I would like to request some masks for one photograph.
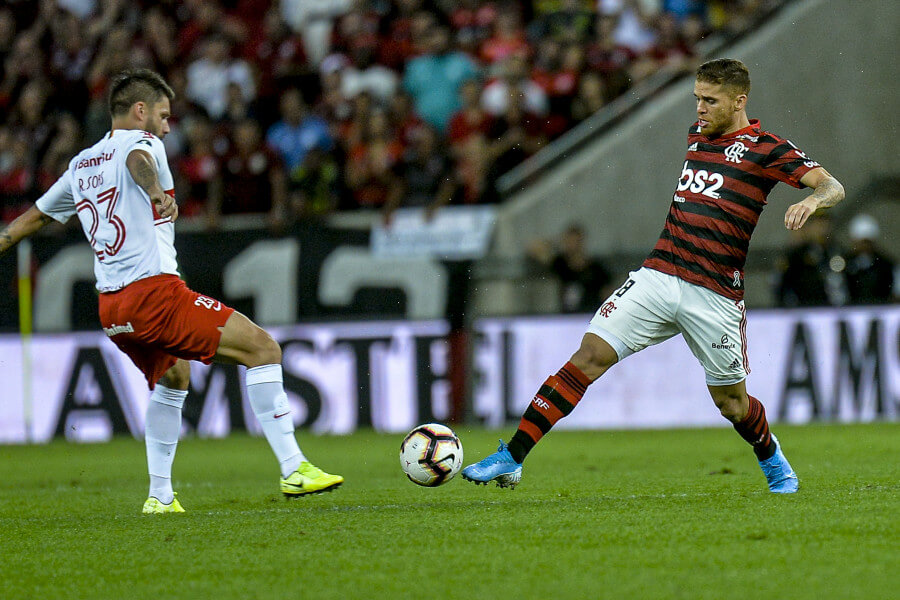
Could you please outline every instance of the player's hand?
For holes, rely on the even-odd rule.
[[[173,221],[177,216],[177,205],[174,198],[164,193],[161,189],[151,194],[151,200],[156,208],[158,214],[163,218],[170,217]]]
[[[810,216],[814,214],[818,207],[817,201],[812,198],[807,198],[802,201],[790,206],[785,215],[785,227],[789,230],[799,230],[806,222]]]

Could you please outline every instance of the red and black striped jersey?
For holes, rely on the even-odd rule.
[[[750,239],[770,192],[780,180],[801,189],[800,179],[809,171],[819,166],[789,141],[761,129],[758,120],[753,119],[746,128],[712,139],[699,133],[699,126],[695,122],[688,132],[688,151],[662,234],[642,266],[676,276],[688,282],[705,287],[734,300],[742,300],[744,291],[743,271]]]

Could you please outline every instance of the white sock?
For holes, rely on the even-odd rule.
[[[294,435],[294,426],[288,399],[283,387],[282,368],[280,364],[270,364],[246,369],[247,393],[252,410],[258,419],[268,442],[280,464],[282,477],[288,477],[306,458],[301,451]]]
[[[155,497],[164,504],[170,504],[174,498],[171,482],[171,469],[181,431],[181,413],[183,404],[188,392],[184,390],[176,390],[157,384],[152,392],[146,413],[145,428],[145,439],[150,480],[149,496]]]

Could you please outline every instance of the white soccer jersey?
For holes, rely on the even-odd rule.
[[[63,223],[76,214],[95,253],[95,273],[98,291],[107,292],[118,290],[137,280],[164,273],[177,274],[176,252],[174,246],[174,225],[170,218],[160,218],[146,193],[133,179],[125,163],[130,151],[137,149],[146,151],[155,158],[160,183],[166,193],[174,196],[173,180],[162,141],[152,134],[141,130],[115,130],[106,134],[102,139],[73,158],[66,173],[35,203],[41,212]]]

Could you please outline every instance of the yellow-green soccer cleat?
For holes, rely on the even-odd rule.
[[[184,509],[176,498],[169,504],[162,504],[157,498],[150,496],[143,505],[142,514],[185,513]]]
[[[288,498],[334,490],[344,482],[343,477],[326,473],[309,462],[305,461],[289,477],[280,480],[280,487],[283,494]]]

